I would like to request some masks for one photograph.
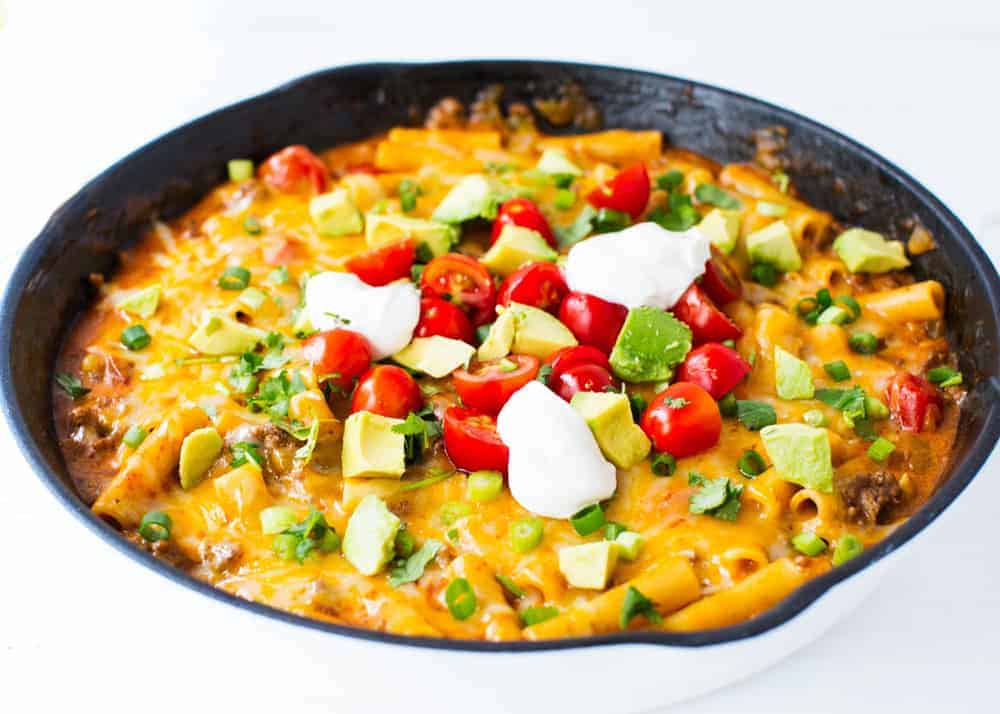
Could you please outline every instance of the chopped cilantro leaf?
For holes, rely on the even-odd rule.
[[[714,205],[720,208],[730,210],[741,208],[740,202],[730,194],[714,185],[710,184],[699,184],[695,190],[695,196],[699,202]]]
[[[389,583],[394,589],[403,584],[414,582],[422,576],[427,565],[432,561],[443,546],[441,542],[434,539],[428,539],[420,548],[391,570],[389,577]]]
[[[712,480],[707,480],[699,475],[695,483],[701,487],[689,497],[689,512],[696,514],[705,514],[729,521],[734,521],[741,507],[741,497],[744,486],[731,482],[728,477],[722,477]],[[688,482],[691,483],[691,475]]]
[[[65,373],[57,373],[54,379],[59,387],[74,400],[76,400],[88,394],[91,390],[84,387],[78,377]]]
[[[632,619],[641,615],[645,616],[651,623],[658,624],[662,622],[662,618],[655,609],[652,601],[633,586],[629,586],[625,595],[619,617],[619,625],[622,630],[627,628]]]
[[[407,463],[415,463],[431,444],[442,435],[442,426],[428,406],[418,412],[410,412],[404,422],[391,428],[394,433],[403,434],[405,438],[404,446]]]
[[[737,418],[746,428],[752,431],[757,431],[765,427],[777,423],[777,418],[776,413],[774,409],[771,405],[764,402],[749,400],[737,400]]]

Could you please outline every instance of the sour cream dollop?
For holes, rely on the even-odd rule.
[[[605,460],[592,433],[581,415],[562,399],[537,381],[532,381],[513,394],[501,410],[497,418],[498,433],[509,450],[508,481],[513,498],[524,508],[536,514],[553,518],[568,518],[587,506],[609,498],[616,490],[616,471],[614,465]]]
[[[644,222],[614,233],[603,234],[578,243],[570,249],[565,267],[567,283],[571,290],[586,293],[629,307],[649,306],[669,309],[696,278],[703,274],[705,263],[711,256],[709,239],[695,227],[683,232],[667,231],[654,222]]]
[[[411,282],[402,281],[379,287],[369,286],[352,273],[338,272],[323,272],[310,278],[305,288],[305,309],[311,325],[317,330],[327,330],[342,327],[362,334],[369,342],[376,360],[392,355],[406,346],[411,340],[420,316],[420,293]]]

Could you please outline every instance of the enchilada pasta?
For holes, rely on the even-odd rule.
[[[316,154],[305,146],[289,146],[257,164],[237,156],[227,165],[228,178],[183,216],[158,222],[125,252],[115,276],[95,281],[96,299],[75,325],[59,357],[53,395],[60,444],[80,494],[126,538],[228,593],[313,619],[409,635],[501,641],[595,635],[634,629],[692,631],[728,626],[759,616],[809,580],[849,561],[886,535],[931,496],[948,464],[964,386],[941,327],[945,298],[941,284],[912,276],[904,245],[806,204],[776,164],[725,164],[664,143],[659,131],[614,129],[569,137],[538,132],[526,107],[514,105],[508,116],[484,99],[470,114],[451,98],[434,110],[426,127],[406,127]]]

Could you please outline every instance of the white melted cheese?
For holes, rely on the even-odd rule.
[[[336,272],[323,272],[310,278],[305,289],[305,309],[312,327],[318,330],[327,330],[341,327],[360,333],[369,341],[375,360],[382,359],[399,351],[410,343],[420,315],[420,293],[410,281],[402,281],[379,287],[369,286],[352,273]]]
[[[706,261],[710,258],[710,239],[696,228],[681,232],[667,231],[654,222],[643,222],[618,232],[599,235],[576,244],[569,252],[565,268],[567,283],[571,290],[594,295],[608,301],[629,307],[650,306],[668,310],[696,278],[703,274]]]
[[[553,518],[568,518],[584,508],[612,496],[616,488],[616,471],[614,465],[605,460],[593,435],[582,416],[561,398],[537,381],[532,381],[513,394],[501,410],[497,418],[498,433],[509,450],[508,482],[513,498],[523,507],[532,513]]]

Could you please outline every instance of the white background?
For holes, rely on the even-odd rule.
[[[357,61],[515,56],[572,59],[653,69],[734,88],[805,113],[860,140],[911,172],[956,211],[996,259],[1000,249],[1000,208],[995,167],[1000,165],[1000,15],[994,2],[855,2],[817,3],[521,2],[340,2],[181,0],[150,2],[8,0],[7,27],[0,32],[0,257],[11,257],[40,229],[49,212],[103,167],[139,145],[201,113],[322,67]],[[279,695],[289,711],[362,711],[363,700],[348,697],[376,684],[335,682],[337,647],[331,644],[329,699],[301,681],[306,667],[290,644],[252,656],[256,621],[174,588],[113,551],[68,516],[33,476],[0,426],[3,469],[0,502],[0,711],[37,711],[49,705],[110,711],[154,710],[166,691],[186,693],[193,712],[210,697],[205,678],[186,678],[192,668],[218,671],[215,693],[260,691],[260,700]],[[869,601],[819,641],[761,675],[676,708],[685,712],[987,711],[995,706],[995,679],[1000,670],[1000,574],[997,539],[1000,463],[995,456],[977,480],[922,538]],[[432,710],[425,692],[414,692],[416,711]],[[253,681],[254,687],[235,686],[237,678]],[[627,682],[609,681],[603,685],[627,689]]]

